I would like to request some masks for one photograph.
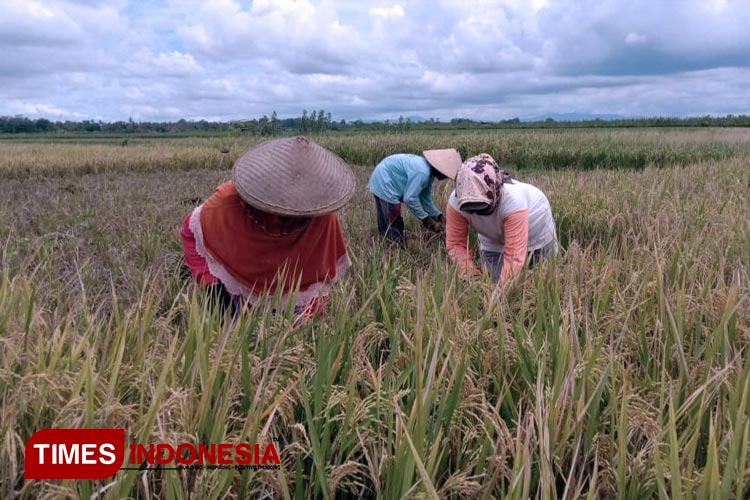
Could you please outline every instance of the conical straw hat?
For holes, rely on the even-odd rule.
[[[436,149],[423,151],[424,158],[435,168],[449,178],[455,180],[456,176],[461,165],[461,157],[459,153],[456,149],[451,148],[447,149]]]
[[[305,137],[300,136],[266,141],[247,150],[234,164],[232,172],[232,180],[241,198],[250,205],[260,210],[278,215],[308,217],[326,214],[337,210],[347,203],[352,196],[355,188],[354,174],[349,167],[340,157]]]

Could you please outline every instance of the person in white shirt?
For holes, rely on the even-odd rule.
[[[507,172],[501,170],[493,158],[487,154],[480,154],[463,163],[457,175],[456,187],[449,199],[446,215],[446,245],[449,256],[458,266],[462,277],[478,275],[479,271],[473,263],[468,240],[469,227],[478,233],[481,255],[494,283],[504,283],[520,273],[528,254],[531,263],[558,253],[556,229],[549,202],[543,192],[534,186],[514,180]]]

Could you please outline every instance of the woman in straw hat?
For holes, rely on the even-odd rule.
[[[519,274],[528,255],[531,263],[557,254],[558,248],[555,224],[548,200],[542,191],[532,185],[513,180],[509,174],[501,169],[489,154],[481,154],[467,160],[458,171],[455,190],[450,197],[446,212],[446,245],[449,256],[457,263],[461,275],[465,277],[478,275],[479,271],[474,264],[469,250],[468,233],[470,226],[477,232],[484,264],[491,276],[493,283],[506,283]]]
[[[455,149],[425,150],[422,156],[410,154],[397,154],[386,157],[376,167],[371,176],[368,187],[375,197],[378,226],[380,234],[400,244],[404,244],[404,222],[401,216],[401,203],[404,202],[409,209],[422,223],[427,228],[436,232],[441,232],[444,221],[442,213],[436,206],[432,197],[432,189],[433,179],[443,180],[447,178],[454,179],[461,163],[460,154]]]
[[[252,305],[264,296],[277,293],[279,286],[282,303],[287,303],[294,291],[295,311],[309,317],[325,312],[325,300],[332,284],[339,280],[351,265],[343,235],[335,212],[349,201],[355,189],[354,175],[345,162],[336,155],[304,137],[296,137],[267,141],[251,148],[238,159],[232,168],[232,180],[220,185],[212,196],[185,218],[181,233],[186,263],[197,282],[216,290],[223,303]]]

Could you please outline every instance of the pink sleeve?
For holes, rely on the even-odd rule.
[[[503,284],[519,274],[525,262],[528,244],[528,236],[529,214],[528,209],[522,209],[507,215],[503,219],[504,242],[503,255],[503,262],[500,281]]]
[[[180,236],[182,241],[184,257],[186,263],[192,274],[199,284],[206,285],[210,285],[219,281],[210,273],[207,262],[203,257],[199,255],[196,249],[196,243],[194,235],[189,226],[191,214],[188,214],[183,221],[182,227],[180,232]]]
[[[457,212],[449,203],[446,210],[446,246],[449,257],[458,265],[460,275],[463,277],[480,275],[480,273],[474,264],[469,249],[469,221]]]

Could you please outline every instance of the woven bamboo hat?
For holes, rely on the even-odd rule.
[[[353,195],[355,187],[354,173],[340,157],[305,137],[299,136],[266,141],[247,150],[235,163],[232,170],[232,180],[241,198],[247,203],[257,209],[278,215],[306,217],[322,215],[336,211],[347,203]]]
[[[459,169],[462,163],[460,154],[456,149],[450,148],[448,149],[436,149],[423,151],[423,156],[432,166],[450,179],[455,180]]]

